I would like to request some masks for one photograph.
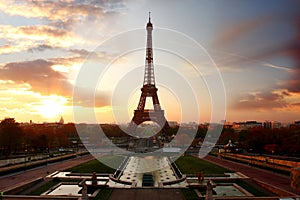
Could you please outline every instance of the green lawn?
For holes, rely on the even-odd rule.
[[[198,172],[200,172],[203,174],[222,174],[226,172],[230,172],[231,171],[213,164],[206,161],[190,155],[184,155],[186,156],[182,156],[178,159],[175,162],[178,167],[183,174],[194,174]]]
[[[181,191],[183,195],[186,200],[193,200],[200,199],[194,190],[195,189],[181,189]]]
[[[52,187],[58,184],[58,182],[52,180],[48,182],[43,185],[35,190],[34,190],[28,195],[36,195],[38,196],[50,189]]]
[[[248,191],[249,192],[255,196],[258,197],[272,196],[274,194],[272,194],[268,191],[256,185],[256,187],[253,183],[252,185],[250,180],[248,184],[247,182],[243,180],[239,180],[235,182],[237,184]]]
[[[79,165],[68,169],[65,171],[69,171],[75,173],[94,173],[92,172],[101,173],[114,173],[115,171],[116,170],[112,168],[95,159],[85,163]],[[114,167],[119,166],[124,159],[124,157],[118,156],[106,156],[101,159],[105,160],[105,163],[109,162],[110,164],[111,162]]]
[[[108,200],[110,197],[113,190],[114,189],[108,188],[104,188],[106,189],[101,189],[97,195],[98,196],[89,198],[91,200]]]

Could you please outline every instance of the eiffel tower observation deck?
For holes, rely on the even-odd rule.
[[[137,109],[134,111],[134,115],[130,124],[129,125],[129,130],[135,130],[136,126],[137,126],[146,121],[150,121],[155,122],[164,130],[168,129],[169,125],[164,115],[164,110],[162,110],[159,101],[157,93],[157,89],[155,83],[154,68],[153,59],[152,36],[153,26],[151,22],[150,11],[149,14],[149,18],[148,22],[146,26],[147,34],[147,40],[146,53],[145,66],[143,86],[141,89],[142,92]],[[152,99],[153,105],[153,109],[145,109],[146,100],[148,97]]]

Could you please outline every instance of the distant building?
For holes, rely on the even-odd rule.
[[[59,124],[64,124],[64,120],[62,116],[61,117],[59,121]]]
[[[294,128],[299,129],[300,127],[300,121],[295,121],[294,124],[292,124],[291,123],[290,128]]]
[[[272,129],[281,128],[282,126],[281,122],[276,121],[272,121]]]
[[[198,125],[199,126],[196,122],[190,122],[188,123],[181,123],[180,126],[183,127],[193,129],[198,129]]]
[[[247,128],[262,127],[262,123],[261,122],[253,121],[246,121],[246,126]]]
[[[232,127],[234,130],[246,130],[246,127],[245,122],[233,122]]]
[[[255,121],[248,121],[244,122],[233,122],[232,127],[234,129],[238,131],[245,130],[256,127],[263,127],[263,123]]]
[[[233,128],[233,125],[231,124],[224,124],[223,127],[224,128],[228,129]]]
[[[282,123],[277,121],[266,121],[263,123],[263,127],[268,129],[272,129],[281,128],[282,127]]]
[[[270,121],[266,121],[263,123],[263,127],[267,129],[271,129],[272,127],[272,122]]]

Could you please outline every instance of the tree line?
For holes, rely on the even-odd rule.
[[[74,146],[79,140],[76,129],[74,124],[58,124],[60,123],[50,125],[44,124],[34,124],[30,125],[22,126],[18,123],[12,118],[7,118],[2,120],[0,124],[0,156],[8,156],[27,153],[47,153],[57,151],[61,148],[70,148]]]
[[[72,123],[66,124],[38,124],[22,125],[18,123],[12,118],[6,118],[0,122],[0,156],[9,156],[13,154],[36,153],[47,153],[55,151],[62,148],[68,149],[72,148],[75,150],[82,145],[76,129],[76,125]],[[241,131],[237,131],[229,127],[224,127],[217,143],[223,145],[227,144],[230,140],[238,148],[243,149],[248,152],[259,153],[268,153],[284,155],[300,155],[300,126],[294,127],[284,127],[275,129],[271,129],[260,127],[256,127]],[[177,138],[178,144],[182,143],[185,144],[185,141],[192,141],[191,146],[199,146],[207,134],[207,130],[211,127],[207,125],[199,125],[196,129],[196,134],[194,135],[189,134],[192,132],[190,128],[183,128],[184,133]],[[117,124],[100,124],[107,137],[129,137]],[[178,126],[172,127],[165,134],[169,136],[175,136],[179,128]]]
[[[224,128],[218,142],[220,144],[227,144],[230,140],[239,148],[246,150],[247,152],[260,153],[266,153],[282,155],[289,155],[300,156],[300,126],[296,127],[284,127],[272,129],[268,128],[260,127],[254,127],[246,130],[236,131],[231,128]]]

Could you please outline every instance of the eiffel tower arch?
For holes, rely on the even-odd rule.
[[[164,110],[162,110],[160,105],[157,93],[158,89],[156,88],[155,81],[154,70],[153,59],[152,38],[152,34],[153,26],[151,22],[150,13],[149,11],[149,20],[146,26],[147,34],[147,38],[146,55],[145,64],[144,79],[143,86],[141,89],[141,94],[138,106],[136,110],[134,110],[134,115],[129,125],[129,131],[134,131],[138,125],[146,121],[150,121],[155,122],[161,127],[163,131],[168,130],[169,126],[164,114]],[[145,109],[146,99],[151,97],[153,105],[153,109]]]

